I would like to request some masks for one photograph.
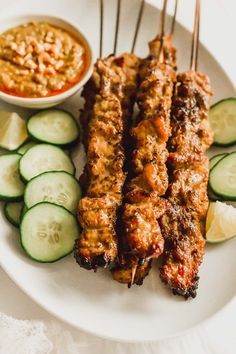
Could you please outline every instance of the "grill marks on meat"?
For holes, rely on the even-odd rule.
[[[143,194],[135,191],[132,198],[129,194],[129,203],[126,203],[124,207],[123,219],[125,230],[125,237],[130,248],[137,257],[143,259],[156,257],[163,252],[164,242],[157,219],[165,212],[167,205],[166,200],[160,198],[156,192]]]
[[[171,119],[172,135],[169,142],[169,162],[171,181],[167,194],[170,206],[160,221],[162,233],[165,239],[165,248],[163,265],[160,270],[161,279],[170,286],[174,294],[182,295],[187,298],[196,296],[196,291],[198,283],[198,270],[203,258],[205,242],[204,237],[204,222],[208,207],[207,187],[208,179],[208,160],[205,154],[206,150],[213,142],[211,129],[207,120],[210,102],[211,91],[208,78],[198,72],[189,71],[178,75],[172,106],[172,115]]]
[[[130,112],[132,111],[135,92],[137,85],[137,72],[140,61],[136,56],[132,54],[125,53],[117,57],[111,55],[108,57],[97,61],[94,67],[93,73],[89,81],[85,85],[81,96],[85,99],[84,107],[81,112],[80,120],[83,130],[83,142],[87,150],[88,140],[89,123],[92,116],[97,94],[99,94],[103,84],[103,75],[104,65],[111,75],[112,85],[111,90],[114,94],[118,94],[120,100],[122,100],[123,118],[123,124],[126,123],[124,133],[127,134],[127,130],[130,125]]]
[[[123,233],[121,242],[122,246],[119,253],[119,262],[113,270],[113,278],[121,283],[136,284],[141,285],[144,278],[148,273],[151,266],[150,259],[157,258],[164,250],[164,240],[162,236],[158,220],[167,208],[168,202],[159,196],[164,195],[168,186],[168,177],[166,163],[168,155],[166,144],[170,134],[170,111],[173,86],[175,79],[175,73],[174,68],[176,64],[175,53],[172,43],[172,39],[169,34],[164,41],[164,62],[160,63],[157,57],[160,46],[160,36],[149,44],[151,55],[141,63],[139,70],[139,78],[140,82],[136,99],[140,112],[135,126],[130,131],[133,142],[128,181],[125,186],[125,204],[123,210],[121,229]],[[167,54],[170,49],[172,54]]]
[[[140,61],[133,55],[125,54],[118,58],[111,56],[105,59],[97,61],[92,78],[86,86],[83,93],[86,102],[81,118],[87,155],[87,162],[81,180],[85,197],[80,200],[78,211],[78,217],[83,229],[80,238],[76,241],[74,254],[77,262],[84,268],[95,270],[99,267],[106,267],[113,263],[117,257],[118,247],[116,228],[117,211],[122,202],[122,190],[126,175],[123,170],[124,164],[124,153],[123,146],[127,128],[131,117],[137,76],[137,68]]]
[[[165,259],[160,274],[162,280],[170,286],[174,295],[181,295],[187,298],[196,296],[196,292],[198,279],[198,267],[202,260],[205,242],[203,237],[200,223],[196,220],[192,216],[183,206],[172,203],[171,207],[161,219],[161,223],[163,235],[165,238]]]
[[[117,200],[115,197],[108,196],[102,197],[95,198],[85,197],[80,201],[78,215],[83,230],[80,239],[75,242],[75,257],[78,263],[83,267],[87,269],[95,269],[98,267],[105,267],[113,261],[117,253],[117,239],[115,231],[115,225]]]

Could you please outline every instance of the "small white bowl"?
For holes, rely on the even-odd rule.
[[[22,24],[34,21],[39,22],[45,22],[56,26],[66,30],[67,31],[80,41],[82,42],[88,54],[88,63],[87,70],[82,79],[76,84],[69,89],[59,94],[54,96],[34,98],[27,98],[10,95],[4,92],[0,91],[0,98],[5,101],[11,104],[23,107],[37,109],[42,109],[54,106],[59,104],[76,93],[77,91],[81,89],[88,80],[92,74],[94,58],[93,53],[91,46],[89,42],[79,28],[75,25],[57,17],[50,16],[46,15],[20,15],[22,16],[11,17],[0,22],[0,34],[7,30]]]

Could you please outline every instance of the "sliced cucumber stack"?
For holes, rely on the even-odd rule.
[[[212,106],[209,115],[210,125],[213,130],[214,134],[214,144],[221,146],[227,146],[232,145],[236,143],[236,98],[228,98],[223,100],[222,100]]]
[[[40,143],[28,140],[22,145],[28,136],[26,134],[24,139],[18,139],[18,131],[21,131],[21,126],[11,129],[9,137],[9,149],[14,145],[17,151],[13,153],[0,151],[0,200],[8,201],[4,207],[4,213],[9,222],[15,226],[20,228],[21,244],[26,253],[33,259],[40,262],[54,262],[70,253],[73,249],[75,240],[79,237],[79,227],[75,215],[78,203],[81,196],[81,191],[79,183],[74,176],[75,172],[75,167],[69,155],[70,151],[62,150],[57,144],[69,149],[69,144],[73,143],[79,136],[79,129],[75,120],[69,113],[56,109],[42,111],[29,118],[27,128],[32,138]],[[17,142],[14,138],[14,129],[17,130]],[[23,181],[27,182],[26,189]],[[26,125],[23,121],[25,132]],[[24,197],[24,202],[19,202]]]
[[[5,204],[4,208],[4,212],[6,217],[11,224],[17,227],[19,227],[21,216],[21,215],[23,208],[23,202],[9,202]]]
[[[215,194],[221,197],[226,200],[236,200],[236,151],[227,155],[216,164],[213,168],[210,173],[209,183],[210,187]]]
[[[29,181],[34,177],[42,173],[49,171],[64,171],[74,175],[75,169],[74,165],[72,161],[64,151],[58,147],[52,145],[46,144],[41,144],[33,147],[28,150],[22,157],[20,161],[20,173],[22,177],[25,181]]]
[[[9,154],[0,156],[0,167],[1,165],[0,172],[0,200],[11,201],[17,201],[23,198],[24,190],[25,186],[20,177],[19,170],[18,171],[19,164],[20,158],[21,160],[21,155],[15,153],[13,154]]]
[[[64,207],[71,212],[75,213],[77,208],[78,202],[81,197],[81,191],[80,186],[77,180],[71,175],[66,172],[57,172],[53,171],[44,173],[32,179],[27,185],[24,196],[24,200],[27,207],[30,208],[39,202],[46,201],[60,205]]]
[[[69,113],[65,111],[56,109],[49,109],[40,112],[32,116],[28,121],[27,127],[29,133],[31,137],[39,141],[53,144],[58,145],[67,145],[73,143],[79,136],[79,128],[77,123],[73,116]]]
[[[79,237],[79,228],[75,216],[63,207],[53,204],[47,202],[43,202],[36,205],[29,209],[24,215],[20,226],[21,242],[22,246],[28,255],[33,259],[40,262],[54,262],[67,255],[72,252],[75,240]]]

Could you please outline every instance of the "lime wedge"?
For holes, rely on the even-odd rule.
[[[219,243],[228,240],[236,235],[236,208],[230,205],[218,201],[210,204],[207,215],[206,224],[206,238],[207,242],[214,243]]]
[[[8,112],[0,111],[0,147],[11,151],[16,149],[24,143],[28,137],[26,125],[26,123],[17,113],[13,112]]]

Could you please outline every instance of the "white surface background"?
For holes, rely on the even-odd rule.
[[[199,354],[205,353],[226,354],[236,354],[236,336],[235,332],[236,324],[236,297],[233,302],[227,306],[224,310],[205,325],[199,329],[194,331],[190,335],[161,343],[137,345],[121,344],[103,340],[76,330],[58,321],[64,330],[69,329],[74,337],[80,344],[78,352],[82,354],[95,352],[99,354],[114,353],[133,353],[137,354],[151,353],[160,354],[164,353]],[[236,8],[236,4],[235,0],[202,0],[202,23],[201,30],[203,42],[215,56],[236,85],[236,47],[235,43],[236,27],[235,18]],[[37,305],[22,292],[8,277],[1,269],[0,272],[0,311],[19,319],[37,319],[48,321],[57,321],[57,320]],[[193,17],[189,15],[193,13],[194,0],[179,0],[181,7],[178,18],[182,23],[191,29]],[[5,1],[0,0],[1,12],[4,11],[4,7],[9,5],[12,0]],[[0,334],[0,354],[9,354],[1,351],[1,331]],[[157,0],[149,1],[161,5],[162,1]]]

